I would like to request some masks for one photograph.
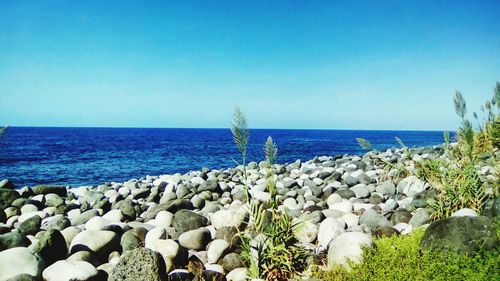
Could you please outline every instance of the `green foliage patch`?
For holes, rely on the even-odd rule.
[[[425,231],[420,229],[407,236],[396,236],[380,238],[375,240],[375,245],[373,249],[365,248],[362,263],[358,264],[351,264],[350,272],[341,266],[330,271],[323,271],[318,268],[313,270],[314,277],[324,280],[365,280],[369,281],[404,280],[416,281],[425,280],[500,280],[500,250],[491,251],[467,257],[457,254],[441,254],[433,252],[420,252],[420,242]]]

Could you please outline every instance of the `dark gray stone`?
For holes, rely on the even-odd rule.
[[[490,250],[498,247],[499,242],[493,220],[483,216],[473,217],[463,216],[461,217],[452,217],[442,220],[435,221],[426,229],[420,245],[422,250],[430,250],[442,252],[453,252],[466,255],[471,255],[481,250]]]
[[[16,247],[27,247],[30,243],[30,241],[25,237],[21,234],[17,232],[11,232],[0,235],[0,251]]]
[[[206,226],[208,221],[207,218],[192,211],[183,209],[176,212],[174,216],[172,221],[174,229],[178,232],[184,233],[184,232],[202,227]]]
[[[18,227],[18,230],[24,235],[34,235],[39,231],[41,223],[42,220],[40,216],[36,215],[33,215],[35,216],[29,218],[21,223]]]
[[[46,266],[49,266],[55,262],[59,260],[65,259],[67,254],[68,250],[64,236],[57,230],[51,229],[52,230],[45,231],[40,238],[38,243],[33,250],[38,253],[44,260]]]
[[[0,188],[0,209],[4,209],[12,205],[10,204],[16,199],[20,197],[20,195],[17,191],[10,189],[4,188]]]
[[[211,179],[213,180],[208,180],[200,184],[200,185],[197,190],[199,191],[197,192],[208,191],[216,191],[219,187],[218,181],[215,179]]]
[[[164,260],[160,254],[151,250],[144,248],[138,248],[126,252],[115,267],[111,273],[108,280],[111,281],[166,281],[167,279],[165,264]]]
[[[51,193],[54,193],[60,196],[64,197],[67,195],[67,191],[65,187],[63,186],[43,185],[37,185],[32,188],[33,193],[36,195],[43,194],[43,195]]]

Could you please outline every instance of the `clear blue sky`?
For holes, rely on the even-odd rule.
[[[246,113],[252,128],[388,129],[454,130],[459,122],[453,112],[452,97],[456,89],[462,90],[471,108],[479,108],[479,103],[492,96],[494,84],[500,80],[500,1],[177,1],[20,1],[0,0],[0,124],[26,126],[192,127],[228,127],[233,106],[238,104]]]

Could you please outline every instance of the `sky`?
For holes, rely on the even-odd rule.
[[[233,108],[237,105],[245,112],[251,128],[424,130],[454,130],[460,123],[454,112],[452,99],[455,91],[460,89],[468,103],[470,114],[492,95],[495,84],[500,78],[500,1],[199,1],[53,1],[21,1],[0,0],[0,124],[15,126],[155,127],[220,128],[229,127]]]

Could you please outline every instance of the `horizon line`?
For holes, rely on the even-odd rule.
[[[76,129],[80,128],[85,129],[194,129],[201,130],[205,129],[210,130],[223,130],[227,129],[230,130],[230,127],[147,127],[131,126],[127,127],[117,126],[19,126],[7,125],[4,127],[15,128],[67,128]],[[431,129],[427,130],[419,129],[350,129],[328,128],[270,128],[257,127],[253,128],[247,128],[250,130],[298,130],[329,131],[397,131],[420,132],[456,132],[453,130],[443,130]]]

